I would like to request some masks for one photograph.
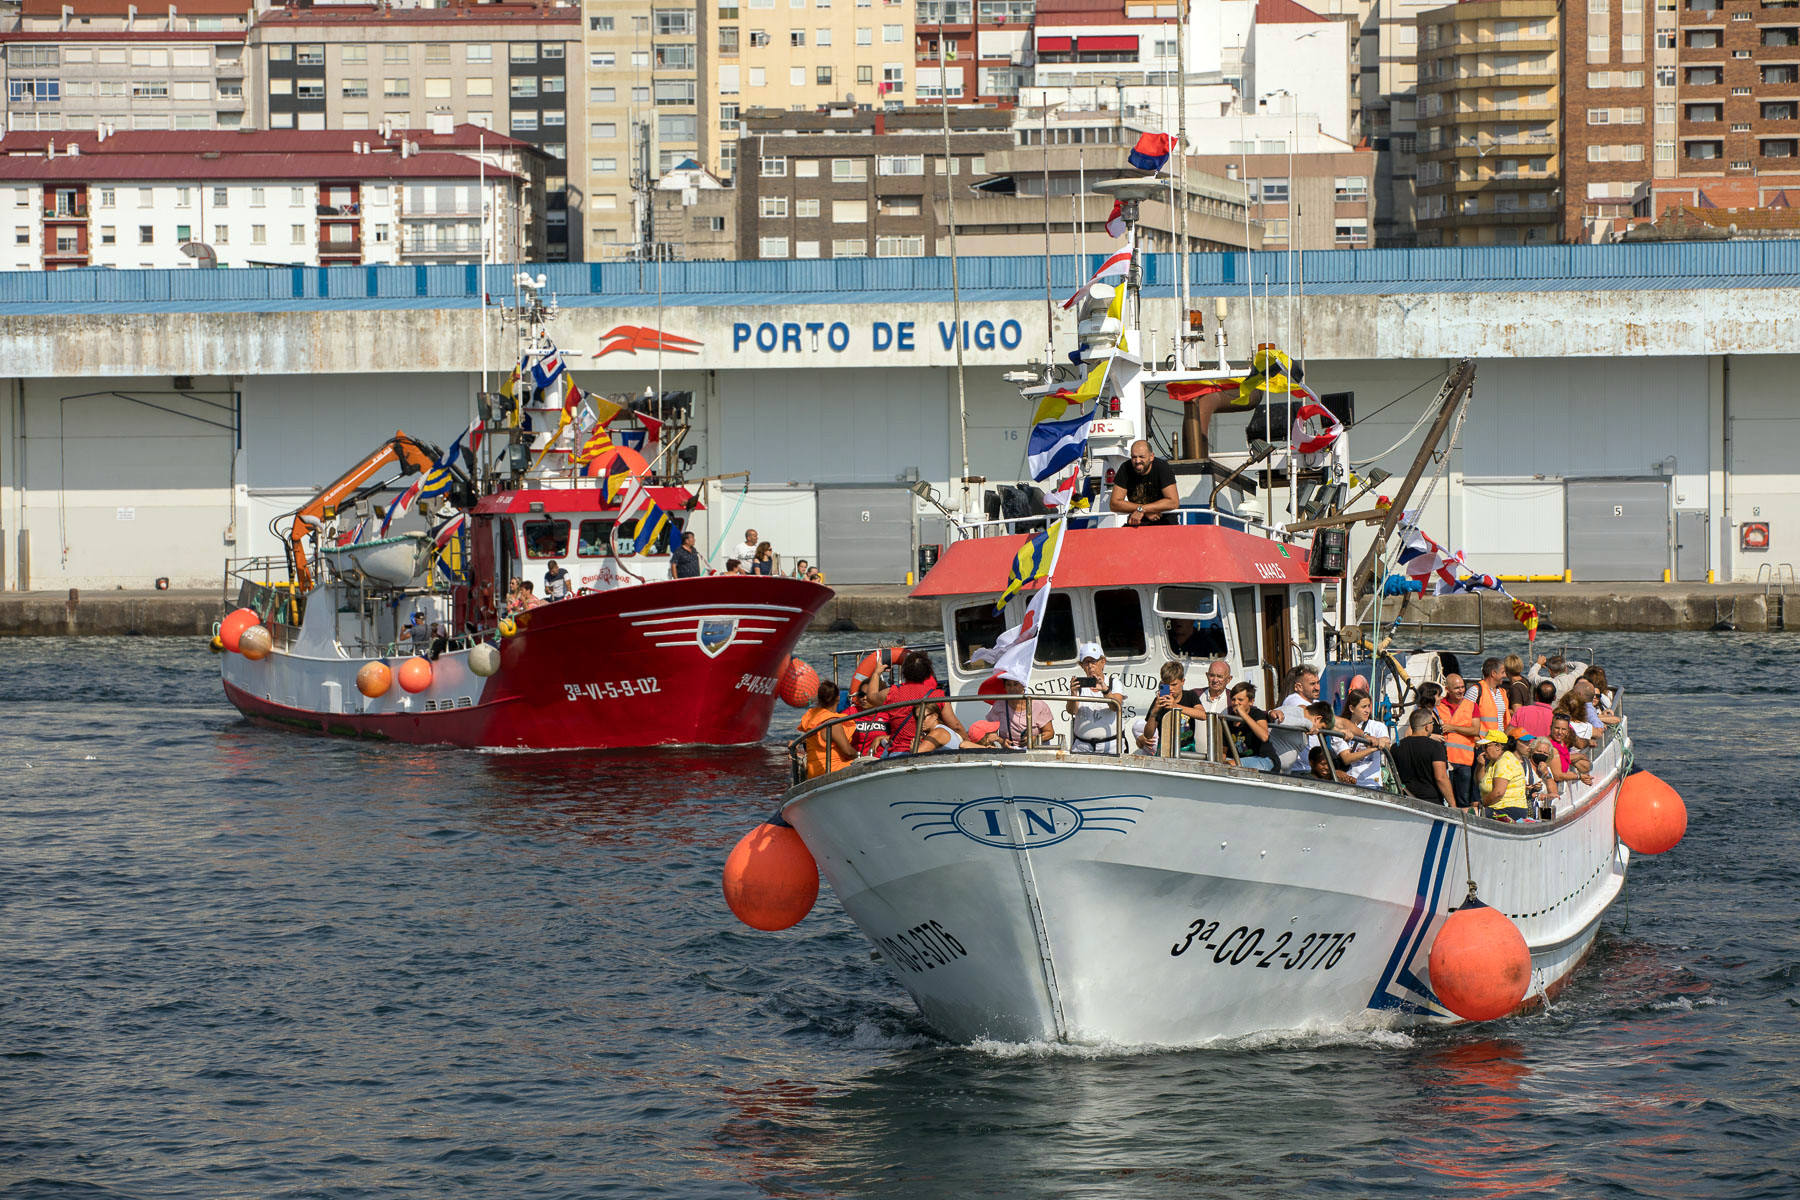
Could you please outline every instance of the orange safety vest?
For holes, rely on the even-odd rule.
[[[808,778],[814,778],[848,766],[850,761],[832,747],[830,731],[813,734],[805,740],[805,748]],[[844,714],[825,708],[812,708],[805,713],[799,723],[800,732],[806,733]]]
[[[1445,730],[1447,760],[1450,766],[1474,766],[1474,740],[1468,736]],[[1439,701],[1436,706],[1437,715],[1443,723],[1464,725],[1469,724],[1474,711],[1474,701],[1466,699],[1453,708],[1448,701]]]
[[[1478,703],[1477,719],[1484,733],[1492,731],[1504,734],[1506,725],[1506,702],[1499,696],[1498,692],[1484,683],[1478,683],[1476,692]]]

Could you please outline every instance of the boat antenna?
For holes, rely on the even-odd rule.
[[[1085,146],[1078,148],[1078,185],[1072,208],[1075,214],[1074,234],[1075,238],[1075,248],[1078,258],[1078,262],[1085,261]]]
[[[1184,330],[1188,323],[1191,304],[1188,226],[1187,184],[1185,158],[1186,124],[1186,94],[1185,43],[1188,8],[1187,0],[1178,0],[1176,34],[1177,80],[1177,119],[1176,174],[1178,181],[1178,234],[1177,261],[1181,295],[1180,308],[1175,327],[1176,359],[1177,367],[1185,369],[1186,340]]]
[[[487,290],[487,267],[489,260],[489,207],[485,176],[485,130],[478,138],[478,194],[481,214],[480,235],[481,240],[480,257],[482,268],[478,278],[478,297],[480,309],[480,378],[474,403],[477,412],[471,412],[471,422],[478,415],[481,396],[488,389],[488,328],[486,324]],[[481,492],[485,479],[486,451],[475,455],[477,493]]]
[[[1042,97],[1043,103],[1040,114],[1041,131],[1042,177],[1044,193],[1046,315],[1045,370],[1045,383],[1052,381],[1055,367],[1054,346],[1055,315],[1052,278],[1051,213],[1049,161],[1050,145],[1048,120],[1052,108],[1047,91]],[[1078,258],[1076,274],[1081,275],[1083,258]],[[1078,196],[1077,205],[1085,202]],[[943,42],[940,31],[940,48]]]
[[[946,216],[948,224],[953,310],[956,383],[961,453],[961,470],[962,512],[969,512],[968,426],[964,372],[963,331],[954,204],[955,159],[952,154],[950,111],[945,64],[944,6],[940,3],[938,49],[940,105],[942,109],[944,146],[944,177],[946,181]],[[1047,181],[1047,149],[1046,145],[1046,192],[1045,196],[1046,228],[1048,233],[1049,192]]]

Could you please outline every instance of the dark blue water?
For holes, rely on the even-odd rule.
[[[735,839],[769,809],[782,769],[774,747],[682,753],[496,757],[328,741],[245,726],[219,699],[215,662],[196,641],[42,641],[0,645],[0,1197],[1044,1196],[1793,1197],[1800,1195],[1800,964],[1794,735],[1800,715],[1800,638],[1700,634],[1595,638],[1627,697],[1641,759],[1683,791],[1693,818],[1686,842],[1663,859],[1638,861],[1588,968],[1550,1011],[1469,1029],[1264,1039],[1227,1048],[1147,1054],[940,1045],[827,891],[802,927],[772,936],[737,927],[719,897],[718,868]]]

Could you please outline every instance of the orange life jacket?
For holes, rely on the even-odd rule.
[[[1447,760],[1450,766],[1474,766],[1474,740],[1466,735],[1445,730]],[[1437,714],[1443,723],[1464,725],[1472,723],[1474,702],[1466,696],[1464,700],[1453,707],[1447,700],[1439,700],[1436,707]]]
[[[1506,726],[1507,706],[1506,702],[1495,689],[1483,682],[1476,685],[1476,695],[1478,703],[1477,720],[1484,733],[1491,731],[1504,734]]]

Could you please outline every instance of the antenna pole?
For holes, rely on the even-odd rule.
[[[949,236],[953,309],[956,384],[961,456],[960,480],[962,499],[961,512],[969,512],[969,494],[968,427],[964,370],[963,332],[954,204],[954,170],[956,163],[952,150],[950,111],[945,63],[944,0],[940,0],[938,52],[940,103],[943,119],[944,155],[944,177],[946,181],[946,212]],[[1046,186],[1045,206],[1047,235],[1048,229],[1049,196]]]
[[[1188,238],[1188,212],[1186,198],[1185,140],[1186,112],[1185,32],[1188,9],[1187,0],[1178,0],[1176,34],[1177,86],[1177,123],[1176,172],[1178,180],[1178,271],[1181,301],[1175,329],[1177,367],[1185,369],[1186,343],[1185,331],[1191,306],[1189,257],[1191,250]]]

